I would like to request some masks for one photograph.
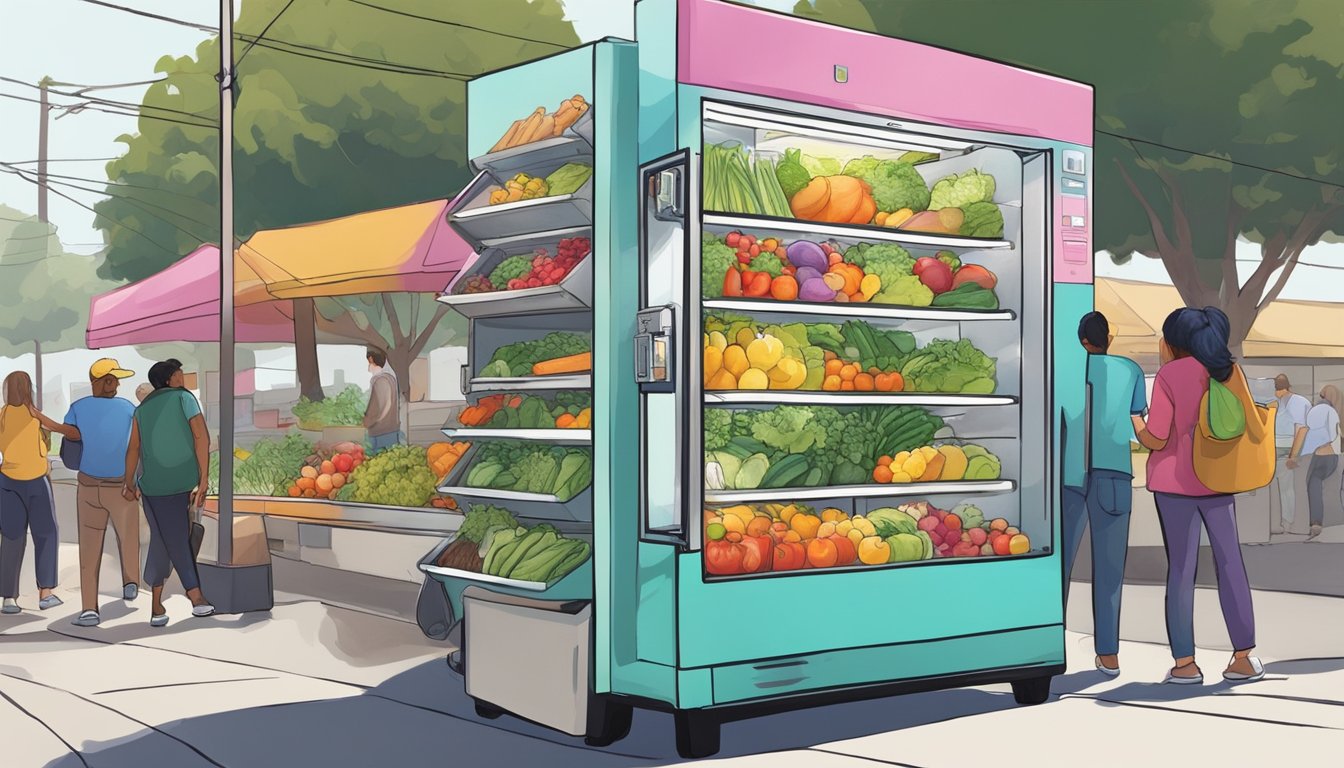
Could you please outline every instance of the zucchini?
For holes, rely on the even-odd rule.
[[[801,454],[792,454],[772,463],[763,478],[759,487],[764,488],[782,488],[800,484],[810,468],[808,461]]]

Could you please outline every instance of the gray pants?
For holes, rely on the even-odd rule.
[[[51,589],[57,586],[59,538],[52,491],[48,478],[44,476],[31,480],[16,480],[0,474],[0,529],[3,533],[0,539],[0,597],[17,598],[19,594],[19,580],[29,532],[34,540],[36,581],[39,589]]]
[[[1307,480],[1310,525],[1319,526],[1323,524],[1324,512],[1324,483],[1332,475],[1338,466],[1339,456],[1335,454],[1327,455],[1312,454],[1310,461]]]
[[[144,511],[151,530],[151,537],[145,571],[145,582],[152,587],[162,587],[171,571],[176,568],[184,590],[190,591],[200,586],[190,536],[191,529],[190,492],[164,496],[152,496],[146,495],[142,497]]]
[[[1287,457],[1292,450],[1289,448],[1277,448],[1277,460],[1274,481],[1277,486],[1280,505],[1280,517],[1285,529],[1290,526],[1295,517],[1295,472],[1286,466]]]

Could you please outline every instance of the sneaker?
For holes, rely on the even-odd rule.
[[[1110,677],[1118,677],[1121,669],[1108,667],[1104,665],[1099,656],[1095,660],[1095,668],[1102,673]]]
[[[100,621],[100,616],[97,611],[87,610],[81,613],[71,624],[82,627],[93,627],[99,625]]]
[[[123,592],[123,599],[127,601],[134,601],[138,595],[138,584],[132,582],[124,585]]]
[[[207,617],[213,615],[215,611],[214,607],[209,604],[202,604],[200,605],[193,606],[192,613],[194,617]]]
[[[0,607],[0,613],[7,614],[15,614],[20,613],[22,609],[20,607],[17,603],[16,599],[12,598],[4,598],[3,603],[3,607]]]
[[[39,606],[40,610],[46,610],[63,605],[63,600],[53,594],[39,600]]]
[[[1255,656],[1247,657],[1253,671],[1249,674],[1233,671],[1230,668],[1222,674],[1224,679],[1231,682],[1251,682],[1261,680],[1265,675],[1265,669],[1261,661]]]
[[[1307,538],[1307,542],[1313,540],[1320,536],[1323,530],[1322,525],[1315,524],[1310,527],[1309,534]]]
[[[152,615],[150,621],[150,627],[163,627],[167,625],[169,621],[167,614],[160,614],[158,615]]]

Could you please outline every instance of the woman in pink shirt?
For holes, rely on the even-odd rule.
[[[1155,380],[1146,426],[1137,422],[1139,442],[1151,450],[1147,465],[1147,488],[1154,493],[1169,563],[1166,602],[1166,623],[1175,663],[1163,682],[1200,685],[1204,678],[1195,661],[1193,622],[1195,580],[1201,521],[1208,534],[1216,569],[1219,599],[1232,644],[1236,650],[1223,676],[1232,682],[1262,679],[1265,667],[1251,653],[1255,645],[1254,618],[1249,584],[1239,544],[1234,496],[1213,492],[1197,478],[1194,468],[1194,434],[1199,421],[1199,406],[1212,378],[1226,382],[1235,365],[1228,347],[1230,324],[1222,310],[1179,308],[1165,319],[1160,346],[1162,365]]]

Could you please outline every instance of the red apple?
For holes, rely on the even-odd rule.
[[[918,276],[923,284],[935,294],[941,294],[951,289],[953,284],[953,274],[949,266],[938,259],[930,257],[923,257],[916,261],[913,270],[914,275]]]

